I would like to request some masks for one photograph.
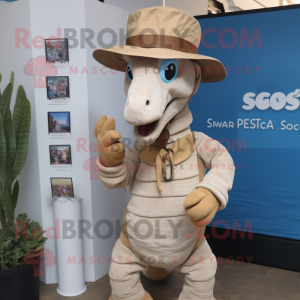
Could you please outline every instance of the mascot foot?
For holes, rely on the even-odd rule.
[[[143,271],[142,272],[144,276],[152,280],[156,281],[160,281],[164,279],[171,273],[173,269],[168,269],[160,268],[149,265],[147,269]]]
[[[145,296],[143,297],[144,298],[140,300],[153,300],[153,299],[149,294],[148,292],[145,292]],[[110,296],[109,300],[113,300],[112,296]]]

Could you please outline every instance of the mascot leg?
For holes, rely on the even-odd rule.
[[[216,258],[212,252],[206,240],[203,240],[197,249],[192,253],[184,264],[178,267],[179,271],[185,274],[185,281],[182,292],[178,300],[214,300],[213,293],[214,286],[215,282],[215,276],[217,268],[217,263]]]
[[[119,238],[113,250],[112,257],[112,261],[109,274],[112,290],[112,294],[109,300],[153,300],[151,296],[145,291],[140,281],[140,272],[147,268],[147,265],[140,260],[131,250],[122,243]]]

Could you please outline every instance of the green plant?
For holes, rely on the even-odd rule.
[[[12,71],[10,82],[4,90],[2,94],[0,89],[0,220],[2,227],[2,231],[0,228],[0,270],[18,267],[23,265],[32,263],[40,254],[47,239],[43,237],[43,231],[38,222],[31,221],[26,214],[20,214],[14,221],[15,209],[18,201],[19,191],[19,184],[17,178],[23,168],[27,155],[30,125],[31,119],[31,107],[23,86],[18,87],[15,105],[12,116],[10,106],[14,83],[14,74]],[[0,84],[2,80],[2,76],[0,73]]]
[[[23,86],[19,86],[17,92],[16,101],[13,112],[13,117],[10,108],[11,99],[14,83],[14,74],[12,71],[10,82],[1,95],[0,90],[0,220],[4,231],[9,234],[14,224],[14,212],[18,201],[19,189],[19,184],[17,178],[23,168],[27,154],[31,116],[31,108],[30,103],[26,96]],[[0,76],[0,83],[2,79],[2,76]]]
[[[7,234],[6,232],[0,230],[0,270],[4,270],[12,268],[20,267],[26,264],[30,264],[37,259],[44,247],[45,241],[48,239],[43,237],[43,230],[38,222],[31,221],[26,214],[21,214],[17,217],[14,232],[11,227],[11,234]]]

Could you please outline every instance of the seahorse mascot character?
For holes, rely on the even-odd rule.
[[[127,36],[126,45],[96,50],[93,55],[96,60],[104,66],[125,72],[125,92],[127,96],[124,113],[124,120],[134,126],[135,143],[126,151],[119,132],[115,131],[115,119],[102,116],[94,127],[99,149],[99,158],[97,162],[100,180],[109,189],[130,187],[131,197],[124,216],[124,223],[121,235],[114,247],[112,257],[116,258],[112,262],[109,274],[112,290],[110,300],[148,300],[153,298],[144,289],[140,281],[140,271],[153,280],[163,280],[174,267],[185,274],[185,283],[178,300],[214,300],[213,291],[217,266],[216,259],[204,237],[205,226],[213,219],[217,211],[224,209],[228,201],[228,192],[232,187],[235,169],[231,156],[221,144],[200,132],[192,132],[190,128],[193,118],[188,103],[199,87],[200,82],[209,83],[221,81],[226,77],[224,66],[217,59],[197,54],[201,36],[201,27],[196,19],[184,11],[167,7],[152,7],[134,12],[129,17],[127,25]]]

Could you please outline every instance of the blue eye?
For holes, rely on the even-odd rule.
[[[127,66],[126,71],[128,78],[130,81],[131,83],[133,79],[132,67],[131,62],[128,62]]]
[[[176,59],[164,59],[166,60],[162,60],[160,68],[160,76],[163,82],[168,83],[172,82],[177,77],[178,71],[178,63]]]

